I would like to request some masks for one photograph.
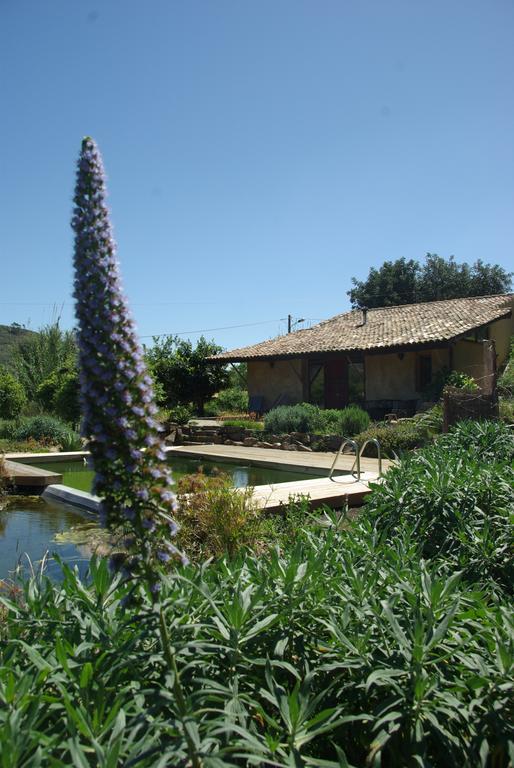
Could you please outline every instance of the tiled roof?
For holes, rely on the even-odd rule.
[[[455,299],[371,309],[367,310],[367,319],[363,324],[363,311],[355,310],[341,314],[307,329],[301,330],[250,346],[225,352],[211,359],[221,361],[239,361],[275,357],[287,357],[326,352],[345,352],[384,349],[392,347],[426,344],[451,340],[488,323],[509,315],[512,311],[512,294]]]

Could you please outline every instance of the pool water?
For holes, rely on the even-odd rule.
[[[79,568],[81,575],[85,574],[91,552],[88,546],[59,541],[59,535],[84,524],[84,517],[70,505],[50,503],[34,497],[18,496],[8,500],[5,508],[0,510],[0,580],[11,577],[16,567],[21,567],[26,575],[30,573],[31,565],[36,569],[46,553],[50,553],[45,572],[52,578],[59,580],[60,566],[51,555],[55,552],[64,561]],[[206,474],[222,471],[229,475],[234,487],[252,486],[309,479],[310,475],[263,467],[223,463],[173,456],[169,464],[175,480],[184,475],[196,473],[201,467]],[[41,462],[37,466],[63,475],[63,483],[72,488],[90,492],[94,473],[85,461]]]
[[[53,539],[58,533],[70,530],[74,526],[84,523],[84,517],[76,512],[71,506],[53,504],[34,497],[17,496],[7,500],[5,507],[0,510],[0,580],[12,577],[13,571],[19,566],[27,576],[31,571],[31,567],[36,571],[46,552],[55,553],[71,565],[77,565],[82,575],[86,571],[90,553],[84,548],[68,543],[58,543]],[[53,578],[59,578],[60,565],[50,556],[46,568],[46,573]]]
[[[174,456],[168,462],[175,480],[187,474],[195,473],[201,468],[207,475],[221,471],[229,475],[235,487],[253,486],[309,479],[313,477],[304,473],[287,471],[264,467],[207,461],[197,459]],[[60,462],[39,462],[37,466],[63,475],[63,484],[76,489],[91,492],[92,481],[94,473],[88,464],[82,460],[78,461]]]

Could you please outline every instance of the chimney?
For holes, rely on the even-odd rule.
[[[362,307],[362,326],[366,325],[367,321],[367,317],[368,309],[367,307]]]

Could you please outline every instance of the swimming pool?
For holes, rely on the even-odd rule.
[[[226,462],[218,462],[187,457],[180,457],[175,455],[167,459],[175,480],[185,475],[195,473],[201,468],[208,475],[220,471],[228,474],[234,487],[254,486],[304,480],[314,476],[303,473],[246,464],[237,464]],[[50,471],[59,473],[63,475],[63,484],[75,489],[90,492],[94,474],[86,459],[60,462],[40,461],[35,466]]]

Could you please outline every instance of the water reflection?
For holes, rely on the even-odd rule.
[[[21,569],[28,575],[32,569],[37,570],[46,553],[49,552],[46,571],[51,578],[59,578],[60,566],[52,556],[53,552],[70,564],[78,566],[81,576],[86,572],[89,556],[75,544],[54,542],[54,538],[57,533],[69,530],[73,526],[84,522],[84,518],[70,506],[51,504],[39,499],[23,497],[12,497],[0,512],[0,579],[10,578],[16,569]]]

